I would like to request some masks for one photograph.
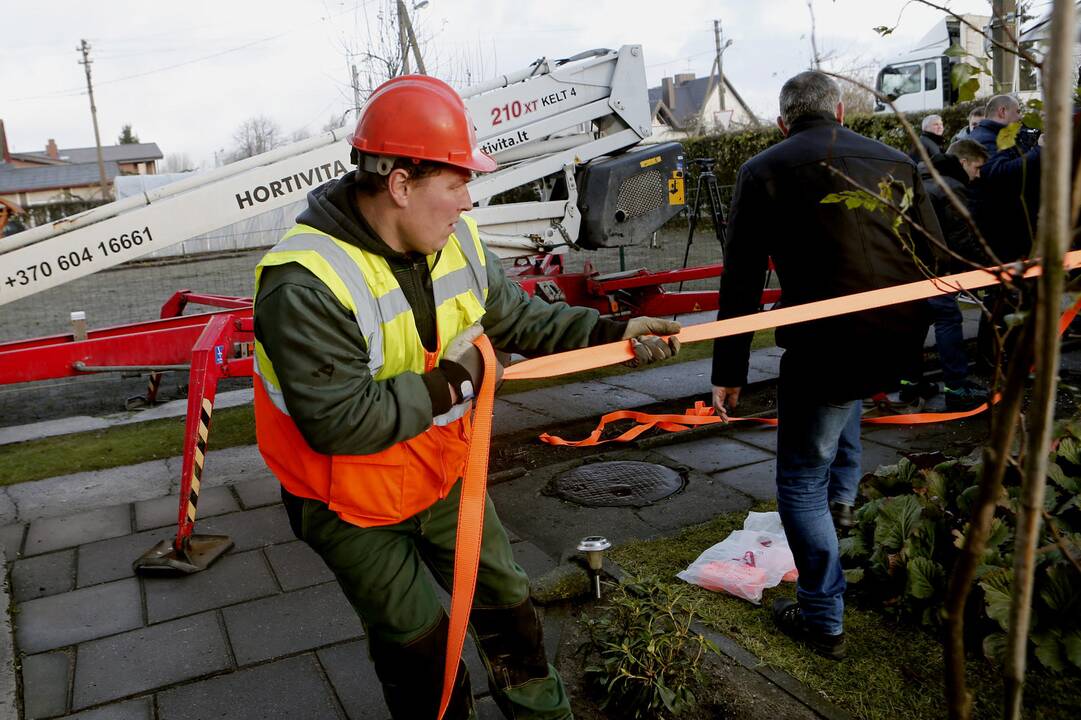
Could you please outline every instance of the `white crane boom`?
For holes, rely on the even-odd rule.
[[[486,243],[502,256],[564,251],[577,241],[581,224],[575,170],[590,161],[632,147],[650,134],[651,119],[641,46],[627,45],[617,51],[595,50],[561,61],[539,60],[525,70],[462,92],[482,147],[501,163],[499,171],[476,178],[468,185],[476,207],[473,212]],[[313,138],[45,225],[0,240],[0,305],[137,258],[154,251],[302,199],[309,190],[346,173],[350,167],[345,128]],[[564,182],[542,181],[540,201],[488,206],[497,194],[555,175]],[[558,186],[563,197],[553,200],[553,189]]]

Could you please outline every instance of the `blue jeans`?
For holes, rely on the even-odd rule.
[[[926,301],[933,311],[936,344],[946,386],[956,389],[968,374],[968,360],[964,346],[963,318],[957,303],[957,294],[933,296]]]
[[[841,564],[837,537],[829,507],[831,500],[854,505],[861,475],[860,400],[830,403],[811,395],[798,383],[785,381],[783,358],[778,397],[777,492],[778,509],[799,573],[797,596],[802,614],[808,626],[827,634],[840,634],[843,630],[843,599],[846,583]]]

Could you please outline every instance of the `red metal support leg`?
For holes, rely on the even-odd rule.
[[[218,379],[229,373],[227,369],[239,327],[237,318],[224,314],[211,317],[192,352],[181,484],[178,513],[178,531],[172,543],[164,540],[133,563],[137,572],[172,572],[193,573],[204,569],[234,544],[228,536],[193,534]]]

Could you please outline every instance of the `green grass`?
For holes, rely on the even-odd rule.
[[[0,447],[0,485],[7,485],[72,473],[105,469],[182,455],[183,449],[184,417],[154,420],[75,434],[44,438]],[[213,414],[209,441],[211,450],[255,443],[254,414],[252,406],[221,409]]]
[[[769,665],[789,673],[812,690],[857,717],[875,720],[945,718],[941,643],[924,630],[901,623],[878,608],[864,607],[853,601],[846,606],[845,621],[849,658],[841,662],[829,661],[797,645],[774,628],[768,609],[776,597],[794,595],[794,583],[783,583],[777,588],[766,590],[761,607],[724,594],[693,587],[693,597],[702,600],[700,612],[704,622],[742,645]],[[724,514],[709,523],[690,528],[671,538],[628,544],[613,550],[613,559],[633,575],[654,576],[682,584],[674,575],[694,561],[702,551],[725,538],[733,530],[742,528],[744,514]],[[1076,718],[1081,716],[1081,677],[1061,678],[1030,670],[1026,687],[1026,718]],[[968,681],[976,700],[975,718],[1001,718],[1001,683],[998,672],[987,663],[974,658],[969,662]],[[774,509],[767,503],[753,509],[761,511]]]
[[[154,420],[92,431],[28,441],[0,447],[0,486],[86,471],[101,470],[181,455],[183,451],[183,435],[184,421],[183,417]],[[252,406],[216,410],[213,416],[209,442],[211,450],[255,443],[254,416]],[[575,382],[590,381],[636,371],[621,365],[576,374],[536,380],[508,381],[501,391],[502,395]],[[684,346],[671,363],[680,363],[710,357],[713,343],[699,342]],[[756,333],[752,347],[756,349],[774,345],[773,330]]]

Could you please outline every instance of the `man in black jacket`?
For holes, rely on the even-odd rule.
[[[892,228],[892,212],[847,209],[843,203],[822,203],[827,194],[854,189],[852,181],[876,191],[880,182],[889,178],[895,201],[909,188],[913,193],[912,215],[921,227],[938,238],[940,230],[913,163],[903,153],[843,128],[844,109],[836,83],[821,72],[807,71],[792,78],[781,88],[779,126],[787,138],[741,166],[732,204],[718,317],[722,319],[756,312],[770,256],[783,289],[782,305],[795,305],[923,279],[911,251],[919,247],[923,262],[930,262],[923,236],[910,222],[901,224],[902,241]],[[777,328],[777,344],[785,349],[780,371],[777,482],[778,507],[799,573],[797,603],[787,599],[774,603],[774,617],[781,629],[829,658],[844,657],[843,600],[845,584],[831,510],[840,524],[849,523],[861,472],[859,427],[862,398],[894,386],[920,349],[927,324],[926,303],[911,303]],[[747,376],[750,335],[721,338],[715,342],[712,377],[714,407],[723,418],[736,405]]]

